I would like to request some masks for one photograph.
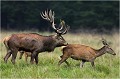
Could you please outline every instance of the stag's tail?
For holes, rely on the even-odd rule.
[[[8,41],[10,38],[10,36],[8,36],[4,38],[3,41],[4,44],[7,50],[9,48],[8,45]]]

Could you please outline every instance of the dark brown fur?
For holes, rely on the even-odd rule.
[[[22,51],[18,51],[20,52],[20,56],[19,59],[21,59],[23,54],[25,55],[25,59],[27,63],[27,57],[31,57],[31,53]],[[9,50],[8,44],[8,40],[9,40],[11,36],[6,36],[3,40],[3,42],[5,46],[7,51]],[[19,34],[18,36],[20,36]],[[9,58],[9,57],[8,56],[8,58]]]
[[[114,51],[108,46],[110,45],[105,45],[100,49],[97,50],[92,48],[88,46],[77,44],[71,44],[67,45],[67,46],[63,48],[62,53],[63,51],[63,55],[59,57],[61,57],[61,60],[59,61],[59,65],[63,63],[64,61],[68,66],[69,64],[66,60],[70,57],[73,59],[78,60],[82,60],[82,64],[79,66],[83,67],[83,64],[86,62],[91,62],[91,65],[94,66],[94,60],[98,57],[106,53],[107,52],[113,55],[115,55]]]
[[[8,41],[8,44],[9,50],[7,54],[4,59],[6,63],[8,58],[12,53],[12,62],[14,65],[16,57],[17,53],[17,52],[23,50],[21,51],[31,52],[31,62],[32,64],[35,58],[35,60],[37,65],[38,61],[38,54],[39,52],[43,52],[47,51],[49,52],[54,51],[55,47],[57,47],[64,46],[66,41],[64,39],[61,35],[57,35],[45,36],[41,36],[43,35],[28,33],[30,34],[13,34]]]

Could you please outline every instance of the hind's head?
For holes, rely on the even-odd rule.
[[[110,54],[115,55],[117,54],[114,52],[114,51],[106,41],[105,39],[102,39],[102,42],[105,48],[105,51]]]

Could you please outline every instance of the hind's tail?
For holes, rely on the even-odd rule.
[[[61,49],[62,52],[63,50],[66,46],[62,46]]]

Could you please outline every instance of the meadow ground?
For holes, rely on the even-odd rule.
[[[11,56],[9,59],[8,64],[4,63],[3,58],[5,56],[6,52],[5,46],[3,44],[2,39],[6,36],[8,36],[14,33],[21,33],[19,32],[8,32],[2,31],[1,34],[1,38],[0,43],[1,47],[0,54],[0,73],[1,78],[120,78],[119,69],[119,60],[120,62],[119,55],[120,57],[119,50],[120,46],[119,45],[119,38],[120,38],[118,33],[113,33],[112,35],[108,35],[104,34],[102,35],[110,44],[110,45],[116,53],[117,55],[115,56],[111,55],[106,53],[106,54],[100,57],[95,60],[95,65],[96,65],[95,69],[92,68],[90,63],[86,62],[83,68],[80,68],[79,65],[80,61],[77,61],[70,58],[67,60],[70,64],[70,67],[68,66],[64,63],[59,67],[58,64],[60,57],[58,56],[62,55],[61,48],[56,48],[53,53],[42,52],[44,53],[39,53],[39,61],[38,65],[33,64],[32,66],[29,61],[26,64],[24,57],[20,60],[19,57],[19,53],[18,53],[16,61],[16,63],[14,66],[11,62]],[[100,40],[101,40],[101,35],[97,34],[80,33],[76,34],[67,34],[63,36],[66,40],[68,43],[75,44],[81,44],[93,47],[93,48],[98,49],[102,47],[103,46]],[[41,33],[37,32],[40,34],[45,35],[51,35],[48,33]],[[30,58],[29,59],[30,61]]]

